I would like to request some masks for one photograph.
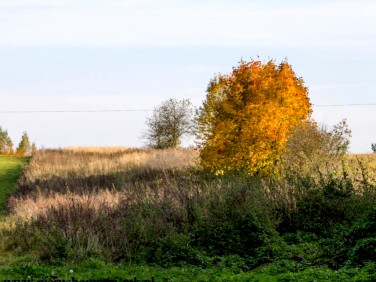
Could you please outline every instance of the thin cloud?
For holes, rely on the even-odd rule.
[[[227,2],[221,1],[214,5],[211,1],[194,2],[165,0],[161,1],[142,0],[138,1],[55,1],[40,0],[31,5],[25,0],[2,0],[0,7],[7,12],[0,17],[0,47],[62,46],[105,47],[157,47],[184,46],[277,47],[281,48],[288,47],[341,47],[371,49],[375,45],[376,32],[372,27],[376,25],[376,3],[365,1],[324,2],[304,4],[287,4],[283,6],[242,1]]]

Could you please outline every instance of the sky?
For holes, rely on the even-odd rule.
[[[141,137],[146,128],[145,120],[161,102],[170,98],[190,99],[197,108],[204,101],[208,82],[218,73],[229,74],[240,60],[259,59],[265,62],[274,58],[278,64],[286,58],[298,77],[302,77],[309,90],[309,97],[313,107],[313,119],[330,127],[345,118],[352,132],[350,151],[354,153],[371,153],[371,143],[376,143],[376,70],[376,1],[366,0],[288,1],[266,0],[132,0],[0,0],[0,126],[7,131],[16,145],[25,130],[38,147],[54,148],[72,146],[119,146],[140,147],[145,144]],[[132,110],[102,112],[102,110]],[[192,139],[183,144],[192,144]]]

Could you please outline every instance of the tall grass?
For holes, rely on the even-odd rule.
[[[204,266],[215,264],[224,257],[233,258],[245,270],[278,259],[300,259],[301,255],[281,238],[285,234],[305,232],[324,238],[332,235],[342,228],[350,228],[364,214],[371,214],[375,204],[375,183],[367,169],[358,162],[358,168],[354,167],[355,163],[341,162],[336,168],[310,176],[286,168],[279,178],[261,178],[242,175],[226,176],[214,176],[203,171],[197,164],[197,152],[192,149],[158,150],[123,149],[75,149],[41,150],[33,158],[8,202],[9,211],[18,223],[16,227],[4,233],[9,249],[34,252],[43,260],[69,259],[78,260],[93,256],[113,262],[119,260],[142,263],[156,263],[164,266],[190,264]],[[320,263],[320,258],[324,253],[324,249],[308,258],[310,264]],[[334,255],[328,250],[328,256]]]
[[[31,181],[48,179],[53,176],[64,177],[68,177],[72,174],[81,176],[100,175],[124,171],[129,168],[138,167],[143,167],[153,169],[160,169],[175,168],[177,169],[194,165],[197,160],[197,151],[188,149],[169,149],[161,151],[157,150],[121,148],[88,148],[84,148],[65,149],[50,149],[40,150],[33,158],[33,160],[25,173],[25,180]]]
[[[24,172],[24,174],[19,183],[15,195],[20,196],[24,195],[37,197],[37,195],[48,194],[52,192],[65,193],[71,191],[77,193],[90,193],[94,190],[103,189],[121,189],[124,185],[124,178],[134,177],[134,174],[141,174],[146,171],[170,169],[178,169],[186,167],[194,166],[197,160],[197,152],[193,150],[183,149],[172,149],[161,151],[156,150],[124,149],[104,149],[102,153],[97,150],[83,148],[79,150],[77,148],[73,150],[69,149],[41,150],[34,156],[31,162]]]

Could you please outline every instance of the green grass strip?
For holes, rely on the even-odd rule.
[[[49,265],[34,263],[25,257],[20,257],[12,261],[12,258],[8,258],[8,262],[0,265],[0,281],[16,281],[27,280],[35,282],[39,280],[48,281],[75,281],[80,282],[84,280],[102,281],[109,280],[118,282],[133,281],[165,282],[218,281],[234,281],[239,282],[254,281],[265,282],[294,281],[298,282],[303,281],[376,281],[375,267],[376,263],[370,263],[362,268],[344,268],[337,270],[332,270],[324,266],[320,267],[309,267],[305,270],[294,272],[287,270],[276,264],[272,264],[264,266],[249,272],[244,272],[239,269],[230,267],[213,267],[205,269],[190,266],[182,267],[163,268],[155,266],[142,266],[123,264],[107,264],[98,260],[92,259],[82,262],[69,263],[64,263],[53,266]]]
[[[28,161],[29,157],[7,156],[0,156],[0,213],[5,212],[6,206],[6,201],[8,196],[13,190],[22,172],[22,168]]]

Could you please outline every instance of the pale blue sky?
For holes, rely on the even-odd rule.
[[[312,104],[333,104],[376,103],[376,87],[374,83],[376,56],[376,1],[236,1],[121,0],[92,1],[72,0],[0,0],[0,111],[13,110],[85,110],[118,109],[152,109],[162,101],[172,97],[190,99],[198,107],[205,97],[206,86],[216,72],[229,73],[241,58],[259,58],[265,61],[272,57],[279,62],[286,57],[298,76],[302,76],[309,90]],[[0,113],[0,126],[7,129],[14,141],[18,142],[24,129],[39,146],[51,147],[83,145],[92,146],[143,146],[141,137],[147,112],[110,112],[106,113],[52,113],[12,114]],[[313,117],[319,122],[331,126],[346,117],[353,132],[351,147],[352,152],[371,152],[371,142],[376,142],[376,106],[347,106],[343,107],[314,107]]]

